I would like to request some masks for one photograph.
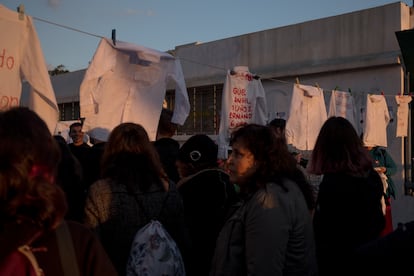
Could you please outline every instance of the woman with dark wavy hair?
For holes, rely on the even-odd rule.
[[[356,250],[362,245],[378,238],[385,225],[385,219],[381,203],[383,196],[383,187],[379,174],[373,169],[372,160],[353,126],[347,119],[340,117],[330,117],[321,128],[312,153],[309,169],[310,174],[323,175],[319,188],[314,218],[314,226],[316,245],[316,249],[320,275],[354,275],[358,271],[354,262]]]
[[[253,124],[249,124],[239,128],[232,133],[230,143],[232,151],[227,161],[230,181],[240,186],[240,194],[243,199],[242,204],[227,221],[223,227],[216,242],[216,247],[210,275],[315,275],[317,270],[315,266],[314,244],[311,213],[314,207],[312,188],[301,171],[297,167],[296,161],[289,151],[285,142],[276,138],[269,127]]]
[[[22,245],[29,245],[40,250],[32,250],[45,275],[62,275],[68,272],[61,263],[59,243],[57,237],[62,231],[62,227],[67,209],[65,194],[56,184],[57,169],[60,159],[60,151],[56,142],[44,121],[35,112],[23,107],[16,107],[0,113],[0,219],[0,263],[4,262],[9,254]],[[77,269],[80,275],[117,275],[99,241],[87,228],[80,224],[67,221],[65,224],[71,235],[65,236],[67,244],[73,244],[73,263],[78,265]]]

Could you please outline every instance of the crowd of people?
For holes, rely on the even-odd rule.
[[[162,110],[156,141],[151,141],[143,126],[131,122],[121,123],[110,132],[106,142],[94,142],[92,146],[85,142],[81,123],[71,124],[69,132],[72,141],[69,145],[61,136],[52,136],[45,123],[35,112],[23,107],[15,107],[0,113],[0,271],[12,251],[23,245],[30,245],[44,275],[68,275],[59,242],[62,230],[68,228],[78,275],[126,275],[126,267],[132,241],[136,232],[156,216],[177,244],[185,264],[186,275],[227,275],[362,275],[374,271],[376,276],[400,272],[399,263],[383,269],[381,261],[410,260],[405,252],[414,248],[414,224],[408,223],[384,232],[390,222],[385,211],[396,191],[391,182],[385,187],[383,173],[389,181],[396,168],[390,155],[378,150],[366,149],[352,124],[342,117],[329,117],[321,128],[308,164],[304,166],[288,145],[285,138],[283,121],[272,121],[267,125],[249,124],[241,126],[232,132],[230,142],[231,149],[227,160],[217,160],[218,146],[210,136],[196,133],[181,145],[173,138],[177,126],[171,123],[172,110]],[[308,174],[323,176],[317,192],[309,181]]]

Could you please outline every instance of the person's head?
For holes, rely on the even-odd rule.
[[[69,136],[70,136],[72,140],[74,145],[80,145],[84,143],[83,138],[84,140],[84,133],[82,129],[82,123],[78,122],[74,122],[76,123],[72,123],[69,128]]]
[[[279,138],[286,139],[285,135],[286,121],[285,119],[279,118],[275,118],[268,123],[268,125],[274,132],[274,133],[278,139]]]
[[[242,185],[255,183],[261,185],[268,181],[273,179],[278,175],[287,174],[291,174],[296,167],[296,162],[293,157],[289,152],[285,142],[279,139],[276,139],[272,131],[269,127],[255,124],[248,124],[234,131],[231,136],[230,143],[232,150],[228,160],[228,167],[230,174],[230,180],[235,183]]]
[[[218,167],[217,158],[218,151],[218,147],[216,143],[208,136],[204,134],[197,134],[190,137],[180,148],[176,163],[178,171],[181,177],[185,177],[187,176],[208,168],[214,168]]]
[[[239,185],[242,192],[253,192],[260,187],[264,187],[266,183],[273,182],[287,189],[283,183],[282,178],[288,178],[294,181],[303,193],[306,203],[311,211],[314,207],[314,193],[312,187],[305,177],[303,173],[298,167],[296,160],[289,151],[285,141],[276,137],[270,127],[256,124],[248,124],[234,131],[231,136],[230,143],[232,150],[227,163],[230,176],[230,181]]]
[[[102,168],[103,176],[114,179],[119,182],[126,182],[131,183],[135,181],[139,181],[140,188],[144,190],[149,186],[151,181],[160,181],[161,178],[166,178],[166,174],[163,170],[158,154],[144,127],[136,123],[126,122],[115,127],[110,134],[102,157]]]
[[[175,135],[177,128],[177,124],[176,124],[171,121],[173,116],[173,111],[165,108],[163,108],[160,115],[159,122],[157,130],[157,135],[156,139],[165,138],[165,137],[169,138]]]
[[[16,107],[0,113],[0,209],[1,223],[22,220],[29,220],[46,229],[53,228],[57,226],[63,218],[67,209],[64,192],[55,184],[57,169],[60,159],[60,151],[56,141],[51,134],[46,124],[35,112],[24,107]]]
[[[97,127],[90,129],[88,132],[90,143],[94,145],[106,142],[109,136],[110,132],[108,129],[100,127]]]
[[[346,119],[342,117],[330,117],[324,123],[319,133],[313,150],[311,156],[311,160],[308,171],[313,174],[319,175],[327,173],[332,173],[341,172],[355,174],[359,175],[365,173],[372,165],[369,155],[355,129],[351,123]]]

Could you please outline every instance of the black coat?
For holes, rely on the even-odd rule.
[[[230,183],[228,174],[219,169],[207,169],[201,171],[182,180],[178,183],[178,190],[183,199],[185,220],[189,230],[192,244],[191,257],[192,268],[190,274],[199,276],[208,275],[210,268],[212,257],[214,253],[216,239],[227,217],[230,208],[238,199],[234,186]]]

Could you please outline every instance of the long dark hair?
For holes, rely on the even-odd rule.
[[[320,131],[311,155],[311,161],[307,171],[313,174],[320,175],[328,173],[335,173],[339,172],[357,175],[364,175],[372,166],[372,162],[368,152],[363,146],[363,144],[355,129],[347,119],[340,117],[330,117],[323,125]]]
[[[135,191],[138,189],[143,192],[147,191],[152,183],[157,183],[161,189],[163,180],[169,180],[162,167],[158,154],[154,146],[149,139],[147,132],[141,125],[134,123],[122,123],[113,129],[106,144],[102,159],[102,177],[109,178],[122,185],[126,185],[128,189]]]
[[[312,187],[298,167],[297,162],[289,151],[285,140],[281,139],[277,139],[271,129],[268,127],[256,124],[249,124],[239,128],[232,133],[230,144],[239,143],[248,149],[253,155],[257,164],[257,169],[254,178],[254,185],[260,187],[264,187],[267,182],[274,182],[282,186],[286,189],[283,185],[282,178],[288,178],[296,182],[303,194],[307,203],[309,209],[314,209],[314,196]],[[255,189],[252,185],[251,189]]]
[[[0,114],[0,224],[22,220],[28,220],[47,230],[56,227],[65,215],[67,207],[64,193],[55,183],[57,168],[60,158],[60,151],[45,122],[34,112],[24,107],[15,107],[1,113]]]

